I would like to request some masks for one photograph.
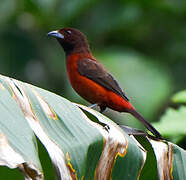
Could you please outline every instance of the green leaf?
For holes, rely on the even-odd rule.
[[[185,135],[186,133],[186,108],[185,106],[181,106],[180,108],[176,110],[172,108],[168,108],[168,109],[165,113],[161,118],[159,122],[157,123],[153,123],[153,124],[163,135],[170,136],[174,136]]]
[[[145,179],[149,179],[151,175],[155,178],[165,179],[170,176],[177,177],[185,177],[185,161],[186,155],[185,151],[171,143],[154,138],[146,137],[146,134],[139,131],[144,137],[140,137],[136,138],[132,135],[127,135],[124,128],[121,129],[119,126],[102,114],[94,110],[82,105],[73,103],[55,94],[42,89],[4,76],[0,76],[0,110],[1,114],[0,119],[0,164],[12,168],[18,167],[23,173],[25,178],[38,179],[44,179],[37,151],[37,147],[34,134],[39,139],[46,149],[56,170],[57,179],[116,179],[120,180],[125,179],[131,180],[140,178]],[[183,116],[186,110],[183,106]],[[131,129],[131,132],[138,132]]]
[[[183,90],[183,91],[176,93],[172,98],[172,102],[177,103],[186,103],[186,90]]]

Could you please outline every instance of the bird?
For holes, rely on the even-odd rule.
[[[49,32],[47,35],[55,38],[59,43],[62,47],[65,53],[66,59],[66,65],[68,78],[74,90],[83,98],[94,105],[98,105],[100,108],[100,112],[102,112],[107,108],[120,112],[124,112],[132,114],[136,118],[143,123],[146,128],[158,139],[162,139],[162,135],[138,112],[136,110],[127,97],[113,76],[106,69],[93,55],[90,49],[88,41],[86,37],[82,32],[77,29],[69,27],[65,27],[67,28],[63,28]]]

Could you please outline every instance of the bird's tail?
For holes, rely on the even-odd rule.
[[[151,124],[138,113],[135,109],[131,109],[130,111],[129,109],[129,113],[130,113],[140,121],[144,124],[147,129],[158,138],[161,139],[163,139],[161,135]]]

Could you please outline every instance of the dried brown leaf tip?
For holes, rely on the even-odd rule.
[[[123,157],[124,157],[127,151],[128,144],[127,140],[124,136],[118,129],[113,126],[111,126],[110,131],[107,138],[105,140],[104,148],[96,169],[95,178],[96,180],[103,179],[111,179],[111,175],[113,167],[118,156]]]
[[[67,166],[70,172],[70,173],[72,180],[77,180],[78,178],[77,177],[77,173],[76,173],[74,168],[72,166],[71,161],[70,163],[71,158],[69,152],[66,153]]]
[[[169,176],[171,180],[173,179],[173,173],[172,175],[173,169],[173,147],[172,143],[168,143],[169,147],[169,153],[168,154],[169,158],[167,159],[169,159],[168,163],[169,171],[170,176]]]
[[[26,179],[28,178],[29,180],[30,178],[36,180],[43,180],[44,178],[42,173],[32,165],[26,164],[28,163],[24,163],[19,166],[19,169],[23,174]]]

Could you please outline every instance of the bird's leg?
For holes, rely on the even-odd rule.
[[[102,113],[106,110],[106,106],[100,106],[100,113]]]
[[[92,108],[96,107],[94,106],[98,106],[98,104],[97,103],[93,104],[92,104],[87,107]]]
[[[92,108],[96,107],[94,106],[99,106],[100,108],[100,113],[103,113],[105,111],[106,107],[107,106],[102,106],[96,103],[94,104],[92,104],[87,107]]]

